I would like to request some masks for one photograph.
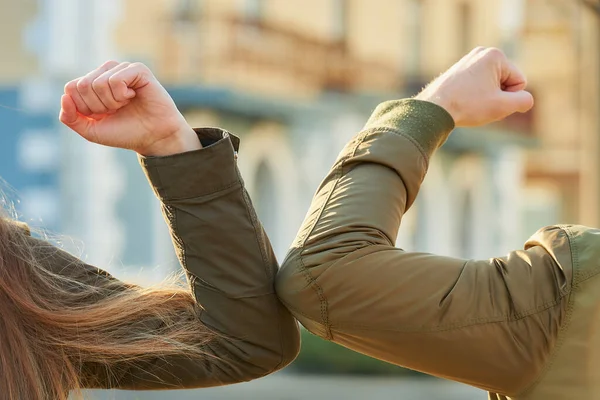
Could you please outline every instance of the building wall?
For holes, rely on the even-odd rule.
[[[17,2],[13,1],[4,1],[0,2],[2,9],[0,16],[0,37],[2,41],[2,51],[4,55],[0,63],[0,86],[8,84],[12,84],[36,72],[38,67],[37,61],[28,46],[27,37],[27,28],[33,21],[38,10],[37,1],[33,0],[21,0]]]
[[[175,19],[177,2],[168,3],[155,0],[144,3],[149,12],[143,17],[124,18],[120,30],[139,30],[148,34],[117,40],[117,46],[123,54],[137,54],[155,66],[159,77],[170,84],[224,87],[235,92],[250,93],[258,99],[273,98],[284,102],[319,103],[320,92],[326,89],[297,78],[292,69],[264,70],[231,60],[218,65],[218,74],[202,66],[229,44],[227,29],[217,26],[224,16],[257,19],[267,25],[293,31],[302,37],[326,43],[343,40],[353,58],[384,64],[394,69],[402,82],[416,76],[429,78],[450,65],[474,45],[492,45],[502,40],[510,42],[518,27],[491,28],[503,22],[495,15],[501,11],[502,2],[491,0],[483,5],[477,1],[404,0],[292,1],[271,0],[257,1],[226,1],[206,0],[188,3],[189,18]],[[298,108],[295,115],[276,119],[238,115],[246,110],[225,112],[209,104],[186,110],[187,118],[196,125],[219,125],[243,137],[239,164],[260,216],[272,240],[277,256],[283,257],[301,222],[315,190],[343,145],[367,120],[370,108],[332,106],[317,119]],[[486,256],[517,246],[514,231],[519,224],[519,204],[506,198],[506,193],[518,196],[522,161],[518,149],[502,148],[493,154],[477,149],[439,156],[442,160],[430,173],[417,207],[410,212],[400,234],[398,244],[403,247],[465,257]],[[257,32],[243,31],[248,40],[256,40],[263,51],[272,57],[291,58],[300,63],[303,57],[317,64],[320,60],[278,46]],[[404,96],[401,86],[391,88],[382,98],[395,98]],[[125,14],[139,9],[139,0],[126,0]],[[156,44],[168,42],[169,52]],[[449,199],[442,207],[438,202],[440,198]],[[352,104],[352,95],[347,95],[346,104]],[[494,170],[501,164],[503,173]],[[467,182],[463,177],[474,175]]]
[[[580,91],[579,95],[574,101],[580,105],[579,128],[581,135],[580,143],[583,150],[580,164],[582,172],[580,184],[581,195],[579,201],[581,223],[593,226],[600,226],[600,159],[598,155],[600,151],[600,14],[595,15],[589,11],[585,11],[580,14],[578,19],[579,35],[582,50],[579,57],[579,66],[577,70],[580,78],[579,85]]]
[[[598,103],[600,96],[599,73],[600,44],[598,40],[598,27],[600,16],[596,16],[579,2],[556,0],[552,2],[533,0],[526,3],[526,22],[522,35],[522,43],[519,55],[519,61],[527,73],[537,98],[536,109],[535,133],[541,142],[539,148],[529,151],[527,162],[528,184],[534,192],[546,191],[547,195],[553,192],[556,199],[552,202],[559,204],[555,220],[564,223],[582,223],[597,227],[600,223],[599,203],[600,199],[598,179],[600,164],[596,161],[599,148],[597,141],[600,117]]]

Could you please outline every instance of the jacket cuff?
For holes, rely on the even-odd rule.
[[[365,130],[376,129],[388,129],[409,136],[417,143],[427,160],[446,140],[455,127],[455,123],[452,117],[445,109],[431,102],[411,99],[384,102],[378,106],[365,126]]]
[[[139,162],[157,197],[163,202],[201,197],[219,192],[240,184],[236,163],[236,154],[239,148],[239,139],[224,130],[213,128],[195,129],[199,139],[203,145],[203,149],[162,157],[150,157],[138,156]]]

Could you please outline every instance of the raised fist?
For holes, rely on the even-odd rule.
[[[527,112],[533,107],[534,103],[533,95],[526,91],[527,82],[523,73],[498,49],[478,47],[467,55],[443,74],[432,82],[415,98],[435,103],[446,109],[453,117],[457,126],[470,127],[483,125],[503,119],[516,112]]]
[[[60,120],[88,141],[108,146],[133,150],[145,156],[164,156],[202,148],[198,138],[179,111],[170,96],[146,66],[140,63],[120,63],[111,60],[90,73],[67,84],[61,102]]]

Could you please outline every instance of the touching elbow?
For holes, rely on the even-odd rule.
[[[238,382],[245,382],[261,378],[276,372],[284,368],[293,362],[299,354],[300,346],[299,332],[296,327],[296,334],[291,338],[278,342],[274,342],[269,348],[257,347],[253,350],[247,359],[238,361],[238,373],[236,374]]]
[[[256,340],[251,340],[247,342],[243,346],[239,346],[238,355],[238,368],[242,371],[239,375],[246,381],[257,379],[268,375],[283,369],[294,361],[300,352],[300,336],[299,327],[297,321],[281,303],[272,298],[276,303],[276,309],[273,309],[273,321],[263,326],[261,330],[260,335]]]
[[[277,294],[282,302],[299,322],[312,333],[324,338],[328,338],[327,327],[323,315],[323,313],[326,308],[322,291],[318,284],[317,277],[311,274],[317,269],[309,271],[301,261],[299,252],[291,252],[282,265],[276,279],[275,285]]]
[[[294,321],[294,332],[289,331],[290,335],[286,337],[279,343],[280,347],[276,353],[273,353],[273,357],[270,358],[266,364],[264,370],[265,375],[276,372],[290,365],[297,357],[300,351],[300,337],[297,323]]]

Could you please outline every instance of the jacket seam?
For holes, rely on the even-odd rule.
[[[575,286],[579,284],[573,285],[571,282],[571,290],[561,297],[563,298],[568,294],[570,297],[567,306],[564,321],[562,325],[559,329],[557,340],[546,363],[539,373],[537,377],[516,396],[519,397],[526,395],[536,388],[541,382],[554,364],[558,353],[564,343],[566,335],[570,326],[574,305],[574,298],[572,295]],[[579,273],[579,266],[578,249],[571,230],[568,226],[561,226],[560,227],[566,235],[569,242],[571,259],[573,274],[572,279],[574,282]]]
[[[287,308],[293,313],[291,314],[296,314],[301,316],[304,317],[312,322],[319,323],[318,321],[315,321],[315,319],[288,302],[287,301],[280,298],[280,300],[285,306]],[[296,319],[298,319],[299,320],[300,319],[296,317]],[[312,289],[312,284],[311,287]]]
[[[173,236],[177,238],[177,242],[181,243],[181,262],[182,266],[188,275],[191,275],[188,271],[187,264],[187,258],[186,245],[185,243],[179,234],[177,234],[177,209],[171,205],[169,205],[163,202],[164,207],[167,212],[166,216],[172,226],[172,230]],[[164,188],[159,168],[155,166],[156,171],[156,175],[158,182],[160,188]],[[194,287],[195,286],[191,285],[190,290],[192,290],[192,294],[195,295],[194,291]],[[190,284],[192,283],[190,278]]]
[[[385,329],[380,329],[385,331],[408,332],[435,332],[447,330],[461,329],[467,327],[482,324],[500,322],[512,322],[526,318],[544,311],[557,305],[562,302],[563,298],[567,296],[570,292],[560,292],[559,296],[540,305],[515,313],[482,318],[476,318],[468,320],[462,323],[454,323],[438,325],[424,330],[417,328],[413,328],[409,330]],[[322,273],[337,265],[342,262],[344,258],[370,246],[366,246],[359,249],[352,251],[341,258],[332,262],[323,269]],[[369,325],[357,324],[338,324],[332,322],[330,328],[369,328]],[[318,284],[317,279],[310,276],[310,282],[307,278],[307,284],[303,288],[311,287],[315,290],[314,285],[318,286],[318,290],[323,293],[323,297],[325,297],[322,287]],[[314,318],[303,313],[299,313],[314,322]],[[302,270],[310,271],[302,264]],[[303,260],[299,257],[300,262]]]
[[[262,297],[267,296],[276,295],[275,291],[271,291],[261,292],[256,294],[238,295],[230,295],[222,291],[200,278],[196,276],[192,273],[190,273],[194,278],[193,284],[198,286],[199,288],[207,290],[222,295],[227,298],[233,300],[249,299]]]
[[[164,188],[164,186],[161,178],[160,169],[156,166],[151,166],[151,168],[155,170],[155,174],[157,182],[156,189],[159,198],[163,198],[165,193]]]
[[[240,184],[240,189],[245,206],[245,210],[252,224],[254,230],[256,241],[260,251],[263,264],[263,270],[267,278],[273,278],[273,277],[269,270],[269,262],[265,250],[266,243],[263,239],[264,233],[262,229],[259,229],[259,224],[255,214],[252,209],[250,200],[242,182],[241,174],[236,167],[236,172],[238,176],[238,181]],[[278,370],[284,361],[283,346],[284,339],[283,336],[283,332],[281,324],[281,318],[277,318],[277,328],[279,340],[279,350],[280,359],[277,365],[271,370],[268,373]],[[280,311],[277,310],[279,316]]]
[[[366,134],[375,133],[389,133],[398,135],[407,139],[418,149],[425,162],[426,170],[428,169],[430,160],[428,154],[418,140],[412,136],[405,133],[400,130],[394,128],[388,127],[379,127],[375,128],[371,128],[365,131]]]
[[[300,254],[298,261],[300,268],[307,283],[316,294],[320,304],[321,323],[325,329],[325,339],[330,340],[333,338],[330,328],[329,323],[328,301],[325,295],[322,287],[317,282],[315,277],[313,277],[308,268],[306,268],[301,255]],[[308,319],[313,319],[307,316]]]
[[[223,146],[228,140],[228,138],[224,137],[215,142],[213,145],[199,149],[165,156],[155,157],[140,156],[143,166],[166,167],[172,167],[178,164],[182,159],[189,158],[201,153],[205,155],[216,152],[220,150],[223,151],[220,146]],[[233,143],[229,140],[232,145],[233,149]]]
[[[212,190],[206,193],[198,195],[199,194],[187,196],[177,197],[160,196],[162,201],[165,203],[177,201],[190,200],[190,199],[201,198],[207,197],[219,194],[237,186],[237,185],[241,183],[237,180],[233,182],[225,185],[219,186]],[[162,190],[163,193],[166,191]],[[162,185],[161,188],[162,189]]]
[[[263,265],[263,271],[268,278],[272,277],[268,270],[269,263],[266,255],[264,250],[265,242],[261,239],[263,235],[262,230],[258,228],[258,224],[256,219],[253,214],[250,210],[251,206],[250,202],[248,201],[248,197],[245,190],[243,186],[240,188],[245,207],[244,207],[247,215],[251,222],[254,231],[257,244],[260,252]]]
[[[350,153],[341,159],[335,172],[333,185],[318,213],[311,227],[300,241],[299,265],[308,286],[311,286],[316,293],[320,303],[321,317],[322,323],[325,329],[326,340],[333,340],[333,336],[329,319],[328,302],[323,289],[304,264],[303,259],[304,248],[308,239],[316,227],[340,180],[344,176],[343,170],[348,160],[354,157],[359,147],[366,139],[370,135],[376,133],[386,133],[395,134],[406,139],[417,148],[425,162],[425,170],[428,170],[429,160],[428,156],[418,141],[413,137],[395,129],[384,127],[367,129],[363,131],[358,135],[356,144]],[[307,316],[308,319],[313,319]]]
[[[320,303],[320,310],[322,323],[325,329],[326,338],[330,340],[333,338],[329,324],[328,302],[323,290],[304,263],[303,258],[304,248],[308,239],[318,224],[326,207],[328,204],[343,174],[343,169],[346,161],[354,156],[358,148],[365,140],[368,131],[365,131],[358,135],[355,145],[351,153],[341,159],[335,171],[333,187],[331,188],[312,225],[300,242],[300,250],[298,258],[298,262],[303,275],[308,285],[310,285],[316,293]]]
[[[280,369],[283,365],[285,361],[284,348],[284,344],[283,332],[281,328],[282,312],[281,307],[276,307],[277,313],[278,319],[277,317],[277,322],[279,337],[279,362],[275,366],[268,370],[268,372],[262,376],[268,375]],[[275,301],[278,301],[278,297],[274,293]]]
[[[313,222],[311,227],[306,232],[301,240],[299,244],[301,249],[303,249],[308,239],[318,224],[320,219],[336,188],[340,178],[343,176],[343,171],[344,163],[350,158],[354,155],[357,149],[364,140],[367,132],[362,132],[364,133],[358,135],[356,144],[351,154],[345,156],[336,163],[339,164],[335,169],[333,182],[334,180],[333,186],[327,195],[327,197],[323,204],[320,208]]]
[[[462,324],[455,324],[441,325],[426,329],[405,329],[407,330],[389,328],[387,329],[383,328],[376,329],[379,331],[406,333],[436,333],[467,328],[481,325],[506,322],[510,323],[525,319],[543,312],[559,304],[565,296],[558,297],[559,298],[523,313],[515,315],[509,318],[503,316],[488,318],[474,319]],[[337,325],[332,323],[332,328],[349,328],[370,329],[369,325],[357,324],[352,324],[348,325],[344,324]]]

